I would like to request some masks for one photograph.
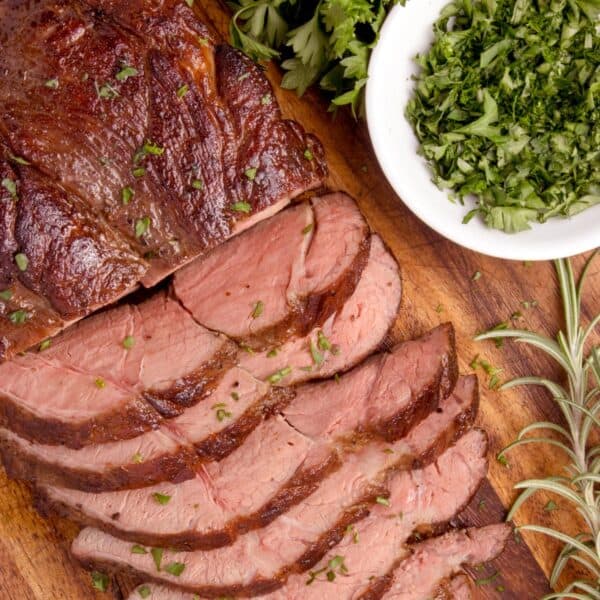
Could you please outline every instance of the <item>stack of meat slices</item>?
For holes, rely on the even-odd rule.
[[[237,236],[177,273],[170,288],[137,305],[124,305],[84,320],[59,336],[47,350],[22,355],[0,367],[0,437],[3,460],[9,475],[35,483],[38,508],[72,517],[86,526],[73,543],[72,553],[85,565],[98,570],[129,571],[151,582],[138,588],[132,597],[180,599],[263,596],[272,599],[428,598],[437,592],[467,598],[471,592],[460,565],[489,560],[501,551],[509,531],[502,525],[450,533],[415,543],[440,529],[465,506],[486,475],[486,435],[472,426],[478,403],[477,380],[457,375],[453,328],[444,324],[418,339],[392,345],[387,334],[397,315],[401,294],[398,266],[380,239],[370,231],[352,199],[337,192],[293,206]]]

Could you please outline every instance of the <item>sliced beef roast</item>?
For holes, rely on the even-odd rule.
[[[401,393],[405,383],[400,372],[412,370],[407,364],[398,366],[398,371],[381,375],[398,393],[395,402],[385,395],[372,393],[372,381],[365,385],[380,357],[344,376],[339,384],[331,382],[303,386],[293,401],[283,410],[283,416],[271,419],[255,430],[238,450],[219,463],[210,463],[199,468],[194,478],[179,484],[164,483],[148,488],[93,495],[66,488],[42,487],[40,491],[43,508],[55,506],[62,513],[89,524],[99,525],[123,538],[150,545],[190,549],[196,548],[209,549],[232,543],[238,535],[266,525],[314,492],[321,481],[339,467],[349,442],[354,450],[374,424],[381,425],[383,417],[377,414],[378,409],[394,424],[403,408],[413,404],[402,399],[420,396],[422,405],[432,407],[424,384],[419,392]],[[477,389],[473,378],[460,380],[454,395],[440,403],[440,412],[432,413],[409,433],[395,455],[388,453],[389,464],[411,466],[417,461],[423,464],[431,460],[471,423],[477,408]],[[346,411],[345,419],[299,419],[302,409],[311,414],[312,400],[316,394],[339,415]],[[168,504],[156,503],[156,497],[169,497]],[[415,422],[413,410],[406,412],[407,420]]]
[[[177,0],[116,2],[109,0],[44,0],[34,3],[10,3],[2,9],[0,40],[0,175],[11,182],[1,191],[0,252],[0,291],[14,291],[19,282],[48,302],[53,312],[44,328],[36,311],[44,308],[43,300],[0,314],[1,357],[8,357],[36,339],[33,331],[41,333],[38,340],[130,291],[140,281],[149,286],[196,256],[214,248],[235,233],[283,208],[292,198],[322,183],[325,173],[322,147],[295,123],[283,120],[270,85],[261,70],[243,54],[218,43],[217,36],[202,23],[202,7]],[[25,310],[24,318],[6,318],[17,310]]]
[[[507,524],[498,524],[484,527],[453,531],[442,536],[417,544],[410,549],[411,555],[399,563],[388,576],[384,593],[371,587],[358,597],[362,600],[374,600],[381,598],[392,600],[420,600],[432,596],[441,581],[459,572],[463,564],[476,565],[490,561],[502,552],[511,533],[511,527]],[[372,584],[376,589],[380,582]]]
[[[233,344],[198,325],[179,304],[161,293],[138,306],[125,305],[94,316],[75,325],[56,338],[48,348],[16,357],[9,363],[0,364],[0,423],[28,440],[48,444],[62,444],[78,449],[84,445],[134,437],[145,431],[158,426],[162,414],[176,412],[201,400],[210,390],[223,368],[233,363]],[[177,354],[177,360],[164,360],[169,353]]]
[[[272,333],[282,325],[286,336],[295,339],[293,321],[314,329],[322,317],[345,310],[350,318],[357,299],[350,299],[367,257],[369,242],[367,227],[353,201],[341,194],[333,194],[308,204],[299,204],[216,249],[207,258],[196,261],[177,276],[174,289],[193,314],[194,319],[178,302],[161,294],[136,306],[125,306],[105,312],[77,325],[52,342],[51,348],[16,357],[12,364],[0,365],[0,422],[28,440],[48,444],[64,444],[74,449],[87,444],[129,438],[158,425],[161,416],[173,417],[202,398],[217,372],[227,366],[233,346],[198,323],[232,335],[227,323],[237,323],[250,336],[250,322],[268,320],[267,328]],[[266,240],[273,245],[256,264],[248,279],[237,263],[243,247],[250,249]],[[391,315],[398,302],[399,287],[382,299]],[[373,331],[375,345],[384,336],[383,329]],[[317,226],[305,235],[302,231],[305,221]],[[163,359],[166,351],[178,355],[177,361]],[[302,370],[295,380],[311,378],[311,373]],[[260,355],[270,364],[272,352]],[[325,247],[332,237],[335,241],[327,253]],[[260,295],[266,300],[258,302],[249,299]],[[283,248],[283,260],[273,248]],[[366,278],[376,265],[373,257]],[[315,343],[324,345],[323,332]],[[347,362],[355,363],[349,348]],[[317,258],[324,253],[331,261]],[[291,261],[286,264],[286,246]],[[340,218],[332,219],[327,209]],[[385,315],[383,327],[390,326]],[[334,222],[340,229],[332,231]],[[266,375],[259,369],[258,377]]]
[[[344,194],[339,193],[313,199],[310,204],[301,204],[283,212],[222,245],[176,274],[174,281],[175,294],[198,322],[209,328],[223,333],[254,348],[273,347],[294,333],[302,335],[319,325],[333,312],[342,306],[355,287],[367,258],[370,241],[368,227],[353,200]]]
[[[415,600],[473,600],[478,597],[471,579],[464,573],[460,573],[451,579],[437,585],[433,594],[428,596],[416,596]],[[133,590],[126,600],[139,600],[147,597],[153,600],[201,600],[198,594],[194,594],[172,587],[156,584],[144,583]],[[323,592],[322,599],[329,598],[333,586],[318,586]],[[270,600],[274,597],[279,597],[277,593],[260,597],[266,600]],[[343,595],[334,595],[331,600],[343,600]],[[306,583],[309,579],[305,576],[299,576],[303,580],[306,591]],[[338,570],[341,564],[339,559],[333,563]],[[380,596],[372,595],[368,598],[374,600]],[[294,596],[285,596],[285,600],[291,600]],[[355,533],[351,531],[352,538],[356,537]],[[328,562],[325,568],[330,571]],[[348,573],[341,573],[345,578]],[[353,600],[349,595],[347,600]],[[345,556],[343,564],[345,569]],[[340,578],[336,577],[332,582]],[[298,598],[304,599],[302,595]],[[284,590],[290,587],[286,586]]]
[[[346,457],[343,466],[323,482],[315,493],[300,505],[265,528],[241,537],[231,546],[206,552],[179,553],[168,550],[162,552],[162,570],[157,569],[152,553],[142,554],[132,553],[130,544],[95,529],[85,528],[74,541],[72,551],[75,557],[86,565],[132,570],[154,580],[167,582],[209,597],[232,594],[262,593],[281,586],[292,573],[302,573],[313,566],[346,536],[352,537],[352,527],[373,512],[382,513],[377,520],[385,533],[393,528],[390,516],[411,511],[415,503],[423,502],[412,518],[412,527],[403,530],[406,537],[420,524],[435,523],[438,519],[447,520],[469,500],[486,474],[487,462],[485,458],[486,436],[479,431],[472,431],[441,456],[438,462],[421,470],[393,473],[388,483],[378,476],[378,467],[389,459],[384,447],[373,445]],[[385,545],[381,545],[378,554],[387,554]],[[306,577],[301,584],[302,594],[306,591]],[[439,464],[453,467],[444,473]],[[281,598],[292,598],[286,588]],[[404,519],[398,519],[400,529]]]
[[[318,350],[311,344],[312,351],[327,354],[314,370],[304,371],[295,364],[280,366],[281,358],[311,356],[304,346],[310,342],[297,337],[286,344],[290,348],[273,357],[264,353],[253,355],[243,352],[239,360],[240,366],[224,375],[216,389],[210,388],[203,401],[182,411],[178,416],[162,422],[159,427],[124,442],[117,441],[104,444],[99,448],[93,445],[78,450],[32,442],[5,428],[0,429],[0,436],[5,463],[15,476],[57,483],[92,491],[118,489],[166,480],[180,480],[185,472],[190,477],[188,444],[193,444],[195,453],[206,459],[221,458],[238,445],[262,417],[264,406],[281,405],[280,397],[287,393],[266,395],[265,385],[280,383],[283,379],[294,381],[323,376],[351,367],[376,349],[385,336],[395,317],[400,299],[400,284],[396,263],[378,238],[374,236],[369,259],[354,292],[341,309],[332,315],[314,337],[314,343],[325,349]],[[237,379],[247,383],[247,391],[232,407],[231,388]],[[450,331],[440,335],[441,346],[447,348],[453,345]],[[132,464],[132,457],[140,454],[145,457],[144,463]],[[160,464],[167,475],[161,478],[156,466]],[[187,382],[183,381],[181,395],[185,398]],[[166,324],[159,329],[168,336],[168,328]],[[159,397],[154,406],[164,408]],[[428,355],[435,361],[435,348]],[[89,387],[99,385],[90,378]],[[126,350],[122,345],[116,350],[121,353]],[[169,368],[168,362],[159,372]],[[324,339],[329,345],[326,351]]]
[[[22,479],[68,486],[95,492],[147,485],[167,480],[178,481],[194,477],[194,466],[203,461],[223,458],[239,445],[267,414],[286,404],[293,393],[289,390],[274,388],[252,376],[245,370],[236,367],[226,372],[210,395],[175,418],[163,421],[159,428],[148,431],[134,438],[75,449],[59,446],[44,445],[27,441],[6,429],[0,429],[3,459],[9,475]]]
[[[0,429],[1,449],[5,466],[10,475],[19,478],[96,492],[135,487],[166,481],[180,481],[194,477],[193,466],[199,462],[223,458],[238,446],[267,413],[286,404],[293,392],[286,388],[269,388],[268,384],[257,380],[241,368],[234,368],[224,375],[217,386],[204,401],[187,409],[180,416],[162,422],[159,428],[130,439],[77,449],[33,443],[6,429]],[[340,394],[342,386],[330,382],[329,388],[334,396],[346,402],[339,414],[349,414],[347,404],[355,404],[354,416],[347,421],[347,430],[352,431],[360,421],[367,423],[372,419],[371,396],[381,396],[381,416],[387,416],[392,431],[425,416],[428,406],[435,406],[439,394],[448,395],[456,379],[456,369],[453,333],[450,327],[443,325],[421,340],[400,345],[392,354],[407,355],[406,365],[396,373],[388,367],[389,374],[398,385],[397,394],[380,393],[374,385],[379,366],[394,365],[394,361],[386,357],[358,369],[359,373],[352,373],[346,394]],[[311,405],[321,395],[308,386],[302,391]],[[287,418],[293,427],[296,419],[300,428],[304,412],[298,410]],[[363,380],[362,394],[354,392],[353,386]],[[416,349],[414,358],[406,353],[406,344]],[[420,380],[412,374],[417,365],[420,369]],[[405,381],[401,380],[405,373],[411,376]]]
[[[431,529],[452,519],[469,501],[486,475],[487,469],[486,451],[487,447],[485,434],[478,430],[473,430],[466,434],[450,449],[440,456],[434,465],[393,479],[384,502],[374,507],[367,518],[355,524],[342,541],[312,569],[309,575],[301,574],[291,577],[285,587],[267,598],[271,600],[350,600],[359,596],[369,582],[373,582],[374,590],[382,576],[387,575],[406,551],[404,545],[413,532]],[[343,557],[344,572],[332,567],[335,556]],[[331,570],[336,576],[332,582],[326,574]],[[423,600],[429,596],[425,595],[418,600]]]
[[[323,324],[303,336],[294,336],[276,348],[264,353],[242,351],[239,364],[260,378],[269,378],[275,385],[291,385],[308,379],[329,377],[354,365],[372,352],[375,340],[382,340],[395,320],[401,297],[401,285],[397,263],[378,236],[372,235],[368,259],[353,293],[346,302],[327,318]]]

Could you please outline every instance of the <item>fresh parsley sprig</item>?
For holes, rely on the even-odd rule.
[[[564,598],[585,600],[600,598],[600,485],[600,446],[595,443],[600,427],[600,347],[597,329],[600,323],[600,313],[586,326],[581,323],[581,302],[583,283],[596,252],[588,259],[577,284],[568,258],[555,262],[564,309],[565,331],[560,331],[554,339],[530,331],[517,329],[496,329],[478,336],[476,340],[513,338],[518,342],[528,344],[543,351],[553,359],[564,371],[566,385],[540,376],[521,377],[504,384],[501,389],[506,389],[521,385],[532,385],[546,388],[562,412],[565,423],[537,422],[526,426],[518,435],[517,440],[501,451],[499,458],[515,447],[535,443],[549,444],[565,453],[570,463],[564,472],[550,475],[545,478],[529,479],[518,483],[514,488],[521,490],[506,519],[510,520],[525,501],[538,491],[551,492],[572,505],[583,518],[586,526],[584,530],[575,535],[537,524],[523,525],[521,529],[545,534],[562,542],[563,546],[552,572],[550,582],[554,588],[570,560],[584,567],[590,574],[589,579],[577,579],[571,582],[561,591],[545,595],[545,600]]]
[[[310,85],[317,84],[332,97],[332,107],[350,105],[356,114],[362,111],[365,84],[367,80],[367,67],[371,51],[375,44],[382,24],[390,9],[401,0],[256,0],[240,0],[229,3],[234,12],[230,25],[231,40],[234,44],[256,60],[279,59],[285,72],[282,83],[283,88],[296,90],[300,96]]]

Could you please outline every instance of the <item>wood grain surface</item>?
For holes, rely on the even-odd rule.
[[[268,69],[285,116],[296,119],[320,137],[325,147],[330,169],[329,187],[347,191],[356,198],[371,227],[384,238],[401,265],[405,292],[395,333],[410,338],[443,321],[452,320],[457,330],[461,372],[471,372],[469,365],[477,353],[502,370],[501,379],[530,373],[556,375],[553,366],[540,354],[510,342],[497,349],[493,343],[473,343],[473,334],[508,319],[518,309],[524,314],[519,325],[553,334],[562,323],[557,285],[551,263],[524,264],[488,258],[459,247],[435,234],[408,211],[387,183],[376,163],[364,124],[355,122],[349,115],[327,113],[327,103],[315,93],[308,93],[301,99],[278,88],[279,74],[273,66]],[[69,558],[68,547],[77,527],[57,518],[43,520],[33,510],[29,491],[19,483],[9,481],[0,472],[0,600],[89,600],[108,596],[92,590],[89,576]],[[513,451],[506,466],[494,459],[496,453],[513,439],[520,428],[534,420],[560,418],[549,398],[542,391],[513,390],[499,393],[488,389],[487,375],[479,371],[482,393],[479,423],[489,433],[491,445],[489,480],[459,519],[464,525],[499,521],[515,496],[512,485],[522,478],[559,472],[564,457],[539,445]],[[490,584],[477,586],[482,598],[538,599],[548,588],[544,573],[549,574],[558,546],[542,536],[526,534],[520,544],[512,541],[506,553],[494,564],[472,574],[481,579],[498,572]],[[568,506],[557,500],[558,509],[550,512],[543,510],[549,498],[541,495],[530,500],[517,515],[516,524],[537,522],[573,531],[578,521]],[[600,259],[590,272],[583,310],[586,319],[600,310]],[[227,32],[228,14],[215,0],[203,2],[201,9],[223,35]],[[116,599],[124,596],[134,583],[122,578],[110,588]],[[537,307],[525,310],[520,303],[536,299]],[[573,263],[579,268],[584,257],[578,257]],[[477,270],[482,276],[475,281],[471,278]]]

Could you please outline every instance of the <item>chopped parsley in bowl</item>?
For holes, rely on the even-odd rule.
[[[467,223],[475,216],[480,216],[488,227],[512,233],[529,229],[532,222],[544,222],[555,217],[570,217],[600,202],[600,37],[598,29],[598,9],[590,2],[563,1],[534,3],[528,0],[457,0],[444,7],[434,26],[434,40],[429,50],[417,58],[420,67],[406,113],[420,144],[420,150],[433,172],[433,181],[462,202],[465,197],[474,196],[477,204],[462,219]]]

